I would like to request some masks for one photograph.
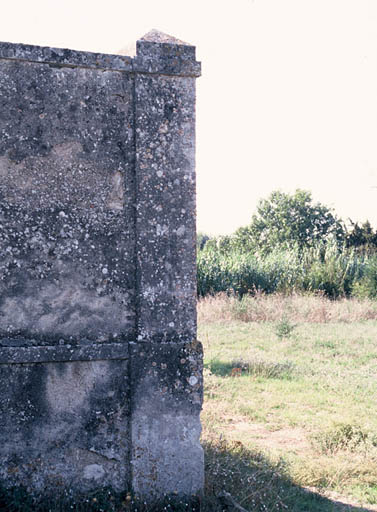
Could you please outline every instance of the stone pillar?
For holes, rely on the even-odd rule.
[[[7,488],[21,485],[36,496],[67,494],[73,496],[110,487],[118,493],[132,489],[148,501],[173,492],[186,496],[200,492],[203,485],[203,455],[199,442],[202,393],[202,350],[196,339],[195,198],[194,148],[195,108],[195,79],[200,73],[200,64],[195,61],[195,48],[154,30],[137,43],[136,58],[0,43],[0,388],[0,486]]]
[[[135,92],[136,198],[137,196],[136,240],[138,295],[137,324],[137,341],[130,346],[131,364],[131,382],[132,484],[135,491],[142,495],[159,495],[171,492],[190,495],[199,492],[203,486],[203,452],[199,443],[200,427],[199,415],[202,401],[202,356],[200,344],[196,342],[196,225],[195,188],[195,79],[200,73],[200,66],[195,60],[195,48],[153,30],[137,43]]]

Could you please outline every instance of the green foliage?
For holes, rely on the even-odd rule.
[[[198,292],[202,297],[208,293],[215,293],[221,291],[227,291],[242,295],[256,288],[272,292],[274,288],[260,261],[251,255],[244,255],[231,252],[228,254],[223,254],[215,248],[210,247],[198,255]]]
[[[198,233],[198,295],[202,296],[223,291],[241,296],[258,291],[268,293],[277,292],[320,292],[331,298],[352,295],[359,298],[377,298],[377,233],[368,221],[360,225],[351,221],[352,229],[346,230],[342,221],[335,216],[331,209],[319,203],[313,203],[310,192],[297,189],[293,195],[276,190],[258,203],[257,212],[252,218],[250,225],[240,228],[232,235],[210,238],[202,233]]]
[[[279,323],[277,323],[276,327],[275,332],[277,336],[280,340],[290,338],[291,335],[296,326],[296,325],[292,324],[286,317],[283,317]]]
[[[327,243],[318,243],[312,247],[304,249],[297,247],[286,249],[276,249],[265,255],[261,253],[246,253],[235,250],[223,251],[215,245],[207,246],[198,255],[197,263],[198,295],[203,296],[220,292],[225,292],[239,296],[262,291],[266,293],[281,292],[320,292],[329,297],[334,298],[353,294],[362,297],[377,297],[377,257],[364,254],[358,254],[355,250],[340,247],[334,242]]]
[[[360,226],[350,221],[353,228],[347,232],[342,222],[333,214],[332,210],[319,203],[313,204],[310,192],[298,189],[292,195],[276,190],[266,199],[260,201],[250,224],[240,228],[232,235],[210,238],[205,234],[198,233],[198,296],[223,292],[240,296],[261,291],[266,293],[279,292],[319,292],[330,298],[352,295],[359,298],[377,298],[377,234],[367,221]]]
[[[332,243],[328,244],[320,243],[303,253],[303,258],[307,260],[306,266],[306,274],[303,285],[304,290],[312,292],[319,291],[332,298],[336,298],[340,296],[349,296],[352,290],[353,284],[363,273],[367,258],[362,255],[358,255],[354,250],[347,250]]]
[[[361,278],[353,283],[352,290],[352,295],[361,298],[373,298],[373,299],[377,297],[377,255],[372,255],[374,256],[369,257],[367,263],[364,267]]]
[[[259,201],[257,208],[257,213],[253,215],[250,225],[236,231],[233,238],[233,246],[243,251],[258,250],[266,254],[277,248],[288,248],[295,246],[302,248],[310,247],[322,240],[334,239],[338,242],[343,242],[345,237],[345,230],[341,221],[333,214],[331,209],[319,203],[313,204],[310,192],[297,189],[295,193],[291,194],[275,191],[266,199]]]
[[[351,219],[352,229],[347,231],[346,239],[346,243],[347,247],[354,247],[365,252],[374,252],[377,247],[377,230],[375,233],[369,221],[364,222],[360,227],[357,222],[353,223]]]

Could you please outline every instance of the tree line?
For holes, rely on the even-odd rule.
[[[340,247],[347,248],[354,248],[361,252],[368,253],[373,253],[377,251],[377,230],[375,231],[368,220],[360,224],[348,218],[348,225],[334,213],[332,209],[318,202],[314,203],[310,192],[298,188],[292,195],[278,190],[271,193],[269,197],[258,202],[256,213],[252,216],[250,224],[239,228],[231,235],[211,237],[203,233],[198,233],[197,243],[199,251],[213,246],[223,253],[236,250],[241,253],[255,252],[266,255],[275,250],[296,248],[303,249],[314,247],[319,243],[334,242]]]

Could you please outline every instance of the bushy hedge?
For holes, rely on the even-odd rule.
[[[236,294],[241,296],[247,293],[253,293],[257,290],[267,293],[278,292],[321,292],[330,297],[335,298],[342,296],[377,297],[377,254],[360,254],[355,249],[340,248],[334,243],[319,243],[314,247],[306,249],[294,248],[287,250],[278,249],[266,255],[255,253],[242,253],[235,250],[225,251],[220,247],[209,245],[198,251],[197,267],[198,283],[198,295],[203,296],[223,291]]]

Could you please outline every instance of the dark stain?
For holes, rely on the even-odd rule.
[[[173,117],[174,111],[174,105],[169,104],[165,104],[164,109],[164,117],[169,121],[171,121]]]

